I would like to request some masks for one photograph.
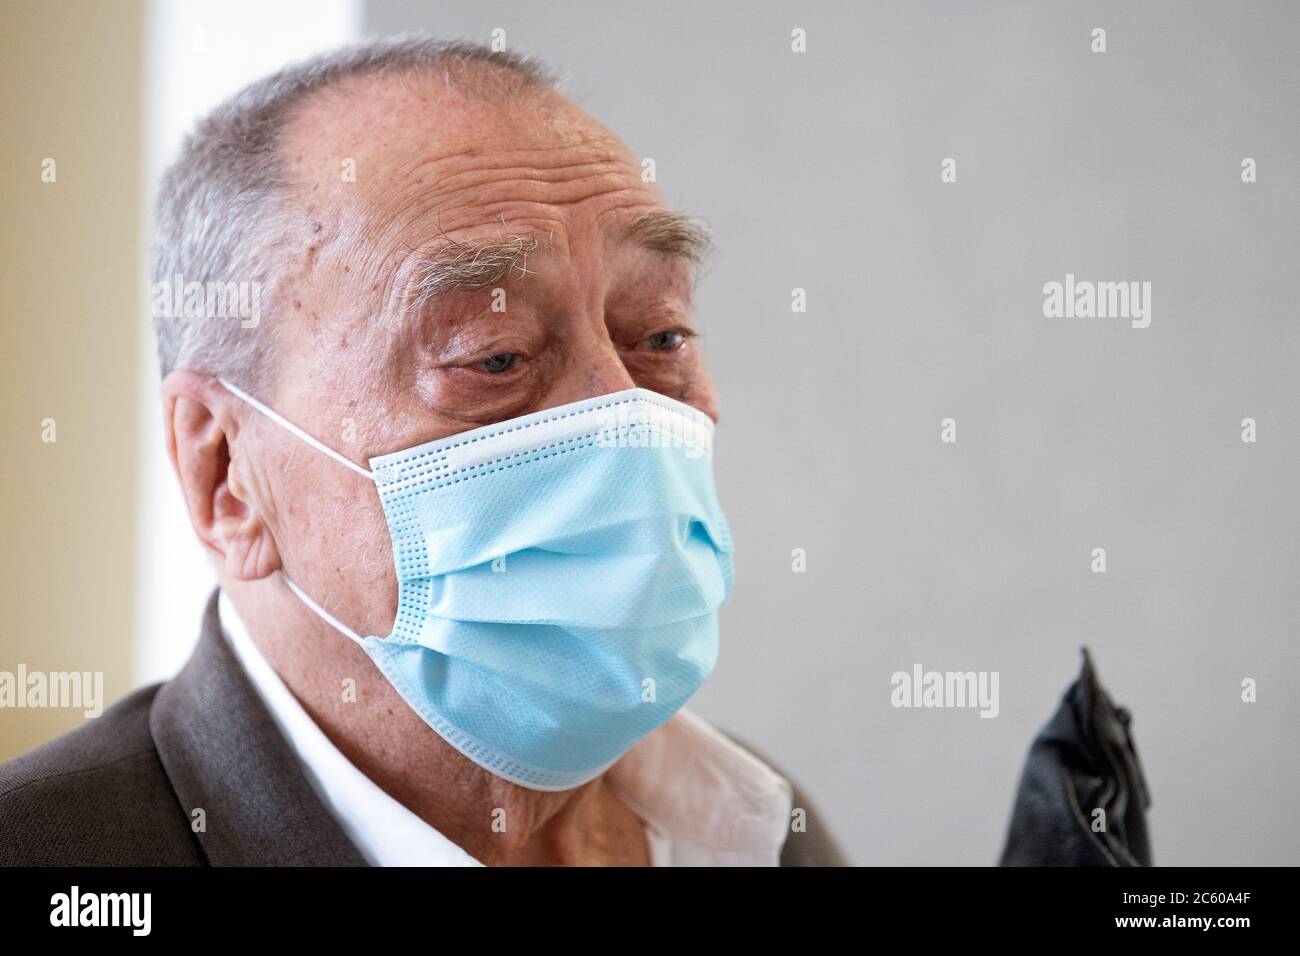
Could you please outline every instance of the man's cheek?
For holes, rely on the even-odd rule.
[[[364,615],[377,606],[376,594],[385,596],[384,606],[396,607],[396,580],[388,531],[382,508],[372,490],[368,492],[371,499],[367,501],[365,488],[355,495],[350,488],[312,495],[308,490],[284,512],[291,519],[285,522],[284,535],[289,544],[285,558],[286,571],[303,579],[320,581],[341,596],[348,596],[352,607]]]
[[[347,549],[340,560],[353,580],[355,605],[359,611],[356,620],[365,622],[369,633],[382,637],[389,635],[397,610],[398,588],[390,535],[382,511],[376,502],[373,508],[358,509],[350,528],[350,538]]]

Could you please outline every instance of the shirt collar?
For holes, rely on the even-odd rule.
[[[641,818],[668,834],[674,863],[678,865],[776,865],[789,828],[792,805],[792,787],[784,777],[689,710],[683,709],[666,723],[634,745],[608,773],[608,779],[618,794]]]
[[[792,800],[790,783],[771,768],[690,711],[683,710],[632,747],[608,772],[608,779],[618,796],[645,822],[654,865],[776,865],[789,827]],[[384,791],[360,771],[338,750],[293,696],[252,639],[229,597],[223,591],[217,600],[221,625],[233,650],[275,722],[297,756],[314,790],[370,864],[385,866],[482,866],[478,861]]]

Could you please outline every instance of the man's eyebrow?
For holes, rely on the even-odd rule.
[[[533,235],[510,235],[501,239],[460,241],[446,238],[431,250],[420,254],[409,290],[409,310],[418,311],[430,301],[440,296],[457,292],[474,292],[497,287],[513,274],[527,274],[527,256],[542,245]]]
[[[708,264],[714,249],[714,244],[710,231],[702,221],[684,213],[672,210],[657,210],[645,214],[632,221],[626,228],[623,235],[626,240],[649,249],[660,251],[684,258],[691,266],[696,278]]]
[[[416,313],[434,298],[458,292],[475,292],[500,286],[510,277],[528,275],[527,256],[544,245],[532,234],[513,234],[494,239],[460,241],[446,237],[430,250],[419,253],[408,293],[408,308]],[[636,245],[681,257],[689,263],[696,279],[708,263],[714,246],[710,232],[702,221],[683,213],[670,210],[656,210],[637,217],[624,228],[621,238]]]

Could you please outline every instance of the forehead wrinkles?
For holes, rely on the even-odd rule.
[[[431,233],[447,233],[522,218],[550,219],[579,204],[589,207],[594,218],[610,205],[653,204],[658,198],[654,190],[640,181],[639,167],[619,150],[601,144],[585,143],[550,147],[501,149],[481,144],[470,145],[446,157],[416,158],[405,168],[394,170],[383,196],[377,197],[369,212],[382,222],[386,218],[398,226],[429,223]]]
[[[298,168],[314,198],[333,202],[340,228],[317,238],[333,243],[337,261],[351,266],[347,283],[371,301],[378,296],[380,315],[398,319],[409,260],[448,239],[500,239],[527,232],[540,237],[542,251],[566,257],[596,250],[570,249],[571,229],[600,228],[608,214],[622,209],[663,206],[656,188],[641,181],[639,162],[614,134],[561,98],[493,106],[467,99],[384,89],[369,90],[364,97],[332,97],[329,110],[307,111],[297,124]],[[356,183],[340,185],[339,157],[356,156]]]
[[[608,215],[631,207],[651,207],[661,204],[656,191],[640,182],[639,168],[617,149],[590,143],[538,148],[497,149],[478,142],[445,157],[419,158],[390,172],[394,187],[366,211],[375,243],[388,254],[386,270],[391,308],[399,308],[412,258],[434,253],[456,241],[491,241],[503,244],[524,236],[540,263],[555,255],[566,260],[598,254],[599,236],[586,233],[601,229]]]

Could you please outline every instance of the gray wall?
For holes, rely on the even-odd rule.
[[[724,405],[719,464],[722,494],[739,544],[737,593],[724,613],[723,663],[693,706],[763,749],[813,793],[857,864],[986,864],[996,860],[1023,752],[1077,669],[1079,645],[1090,645],[1112,696],[1131,707],[1155,802],[1151,818],[1157,863],[1299,864],[1296,655],[1300,327],[1297,323],[1300,7],[1278,3],[920,4],[369,2],[367,29],[378,34],[416,28],[487,41],[491,28],[571,74],[567,90],[656,165],[665,196],[709,219],[720,238],[720,263],[702,287],[700,317]],[[890,674],[919,662],[932,669],[1000,671],[1001,715],[989,721],[964,710],[896,710],[889,705]],[[1151,281],[1153,323],[1044,318],[1042,285],[1069,272],[1086,279]],[[940,444],[939,421],[957,419],[958,444]],[[808,30],[808,53],[790,53],[789,30]],[[940,184],[939,162],[957,158],[958,183]],[[1259,443],[1240,442],[1240,420],[1258,419]],[[1108,548],[1109,572],[1091,573],[1090,550]],[[807,289],[808,313],[791,314],[791,288]],[[1241,678],[1258,680],[1258,703],[1240,702]],[[1090,30],[1107,29],[1108,53],[1090,53]],[[1258,183],[1239,181],[1244,156],[1258,160]],[[808,549],[807,573],[790,572],[794,547]]]

